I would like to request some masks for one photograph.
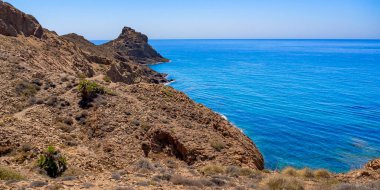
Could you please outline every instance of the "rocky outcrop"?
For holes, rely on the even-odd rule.
[[[143,66],[139,66],[139,67],[134,64],[131,64],[127,62],[118,62],[114,64],[113,64],[110,69],[106,72],[106,75],[114,82],[122,82],[128,84],[133,84],[142,82],[155,83],[153,84],[167,83],[168,81],[165,77],[167,76],[166,75],[159,73],[156,72],[147,67]]]
[[[374,160],[373,160],[369,162],[365,165],[365,169],[375,171],[379,171],[380,173],[380,159],[376,159]]]
[[[122,82],[128,84],[133,84],[141,82],[152,83],[158,84],[161,83],[167,83],[168,81],[165,74],[158,73],[154,71],[148,67],[131,60],[122,60],[114,58],[114,51],[107,48],[103,46],[97,46],[87,40],[82,36],[73,33],[65,35],[59,37],[62,39],[71,42],[78,46],[82,50],[86,57],[90,62],[98,64],[107,65],[106,69],[103,72],[109,77],[111,81],[116,82]]]
[[[131,60],[137,62],[141,64],[152,64],[162,62],[167,62],[169,60],[163,57],[148,44],[148,38],[147,36],[136,31],[128,27],[124,27],[121,33],[118,38],[114,40],[103,45],[102,46],[114,52],[115,58],[122,61],[126,61]]]
[[[12,36],[15,37],[19,35],[23,35],[27,37],[30,36],[34,36],[38,38],[42,38],[43,34],[43,29],[42,27],[34,17],[30,15],[28,15],[18,10],[11,5],[2,1],[0,1],[0,34],[8,36]]]

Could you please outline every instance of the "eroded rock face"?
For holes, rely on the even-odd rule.
[[[114,59],[114,50],[107,48],[104,46],[97,46],[87,40],[82,36],[73,33],[65,35],[59,37],[73,43],[79,47],[83,52],[87,58],[90,62],[103,65],[107,65],[107,69],[104,71],[109,78],[114,82],[122,82],[128,84],[133,84],[141,82],[152,83],[158,84],[159,83],[164,83],[168,82],[165,74],[158,73],[154,71],[150,68],[144,65],[139,64],[135,61],[127,59]]]
[[[124,27],[121,33],[118,38],[114,40],[103,45],[102,46],[110,50],[113,50],[115,58],[122,61],[127,61],[132,60],[137,62],[141,64],[151,64],[161,62],[167,62],[169,61],[163,57],[148,44],[148,37],[141,33],[137,32],[131,28],[127,27]]]
[[[29,15],[26,14],[18,10],[11,5],[7,3],[0,1],[0,34],[8,36],[14,36],[23,35],[27,37],[32,36],[34,36],[38,38],[42,38],[43,34],[43,29],[41,25],[39,23],[33,16]]]

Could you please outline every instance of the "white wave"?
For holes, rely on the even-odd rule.
[[[227,121],[234,127],[241,131],[243,134],[244,132],[244,131],[232,122],[226,117],[228,116],[225,116],[225,115],[218,112],[214,112],[216,113],[221,116],[221,117]]]

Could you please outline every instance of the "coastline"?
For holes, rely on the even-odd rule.
[[[43,28],[33,16],[25,14],[8,3],[0,2],[0,20],[1,25],[4,30],[0,30],[0,48],[2,71],[0,75],[0,107],[0,189],[139,189],[143,190],[154,189],[224,189],[235,190],[250,189],[301,190],[328,189],[335,190],[338,186],[348,184],[370,186],[380,179],[380,160],[371,161],[364,168],[343,174],[335,174],[325,170],[297,169],[291,168],[281,171],[265,170],[264,158],[252,139],[245,134],[225,116],[193,100],[186,94],[159,82],[167,76],[156,72],[142,64],[154,60],[152,56],[159,60],[166,60],[149,45],[147,36],[128,27],[123,28],[120,35],[110,43],[97,47],[83,37],[74,33],[62,36]],[[272,187],[280,183],[280,187]]]

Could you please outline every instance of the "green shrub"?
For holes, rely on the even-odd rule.
[[[59,151],[57,151],[54,147],[50,146],[45,150],[47,151],[40,155],[38,162],[38,165],[39,167],[47,172],[47,175],[54,178],[60,176],[67,168],[67,163],[65,158],[61,155]]]
[[[92,99],[98,95],[99,94],[103,94],[107,91],[103,87],[96,83],[97,82],[87,80],[85,79],[81,79],[78,86],[78,89],[81,95],[83,100],[88,100]]]
[[[5,168],[0,166],[0,180],[21,180],[25,178],[20,174],[17,172],[10,169]]]

